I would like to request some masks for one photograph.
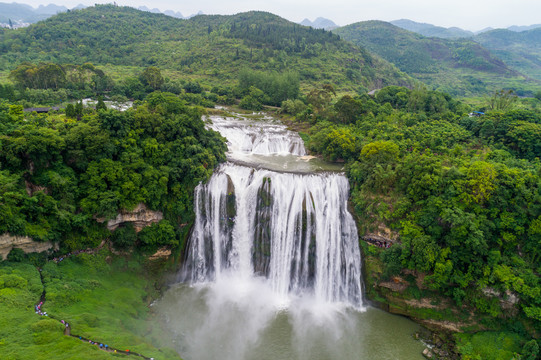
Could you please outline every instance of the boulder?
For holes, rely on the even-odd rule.
[[[425,348],[422,353],[424,357],[428,358],[426,359],[431,359],[433,356],[432,352],[427,348]]]

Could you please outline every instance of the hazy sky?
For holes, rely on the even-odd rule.
[[[340,26],[364,20],[380,20],[389,21],[404,18],[446,27],[455,26],[470,30],[480,30],[486,27],[507,27],[511,25],[528,25],[541,23],[541,0],[535,0],[370,0],[271,0],[197,0],[137,0],[133,1],[115,0],[120,5],[126,5],[136,7],[144,5],[150,8],[179,11],[185,16],[196,13],[201,10],[206,14],[231,14],[251,10],[261,10],[271,12],[292,21],[299,22],[306,18],[313,20],[317,17],[329,18]],[[63,0],[53,0],[49,2],[71,8],[80,3],[90,5],[96,3],[104,3],[113,1]],[[47,2],[36,0],[13,0],[22,3],[26,3],[36,7]]]

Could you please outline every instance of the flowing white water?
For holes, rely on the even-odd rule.
[[[244,118],[238,118],[214,116],[210,118],[212,122],[211,128],[221,133],[228,141],[229,151],[233,153],[248,153],[254,155],[262,155],[277,154],[284,155],[291,154],[301,156],[306,154],[303,141],[297,134],[287,130],[283,125],[269,118],[264,118],[263,121],[251,121]]]
[[[267,117],[257,120],[251,120],[244,117],[227,117],[211,116],[207,118],[210,128],[219,132],[228,139],[228,159],[238,164],[243,164],[249,167],[262,168],[281,172],[312,173],[320,171],[340,171],[342,166],[338,164],[331,164],[314,157],[307,156],[302,139],[295,133],[287,130],[285,126]]]
[[[217,170],[207,185],[199,185],[196,191],[196,222],[189,247],[185,273],[187,281],[195,282],[219,280],[224,273],[232,273],[243,279],[258,276],[266,278],[270,287],[279,295],[285,296],[289,294],[313,296],[317,301],[332,302],[342,302],[361,309],[360,257],[356,227],[353,219],[347,210],[348,184],[343,175],[328,173],[305,175],[258,170],[227,163]]]
[[[229,141],[231,161],[240,159],[251,166],[226,163],[218,168],[207,184],[200,184],[195,191],[196,220],[188,246],[183,274],[184,283],[171,289],[156,306],[176,341],[176,348],[185,359],[194,360],[296,360],[403,359],[420,359],[411,349],[416,348],[405,329],[415,326],[403,319],[388,320],[385,313],[373,310],[366,312],[362,300],[361,267],[357,232],[354,220],[347,210],[348,182],[341,173],[306,173],[306,167],[296,161],[291,163],[304,173],[283,173],[257,168],[268,159],[294,157],[305,153],[302,141],[295,133],[287,131],[282,124],[213,117],[212,128],[221,132]],[[384,339],[388,331],[394,332],[391,341]]]

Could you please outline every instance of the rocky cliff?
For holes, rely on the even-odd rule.
[[[153,211],[148,209],[144,203],[139,203],[136,208],[131,211],[124,210],[119,213],[116,218],[108,221],[107,223],[107,227],[110,231],[114,231],[121,224],[129,222],[133,223],[135,230],[139,231],[145,227],[150,225],[153,223],[157,223],[163,219],[163,214],[158,211]]]
[[[25,253],[40,252],[52,249],[57,249],[57,246],[50,242],[37,242],[32,240],[32,238],[24,236],[13,236],[9,234],[2,234],[0,237],[0,255],[1,259],[5,259],[9,253],[13,248],[18,248],[22,249]]]

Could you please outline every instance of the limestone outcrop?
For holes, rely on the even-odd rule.
[[[39,242],[35,241],[31,238],[26,236],[14,236],[7,234],[0,234],[0,257],[5,260],[10,251],[14,248],[18,248],[22,249],[25,253],[29,253],[36,252],[38,253],[52,249],[58,249],[52,242]]]
[[[163,219],[163,213],[157,211],[153,211],[148,209],[144,203],[139,203],[136,208],[131,211],[124,210],[119,213],[116,218],[108,221],[107,223],[107,227],[110,231],[114,231],[121,224],[129,222],[132,223],[136,231],[140,231],[145,227],[150,225],[154,223],[157,223]]]

